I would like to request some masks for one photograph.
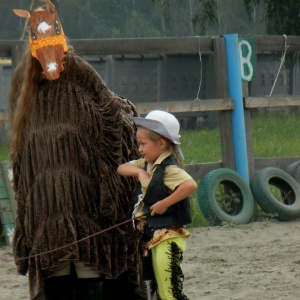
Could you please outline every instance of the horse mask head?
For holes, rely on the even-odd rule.
[[[54,80],[59,78],[60,74],[64,69],[63,64],[64,54],[68,49],[65,36],[54,5],[50,0],[46,0],[50,11],[40,8],[37,9],[31,13],[25,10],[15,9],[13,11],[17,16],[29,19],[30,25],[30,34],[29,39],[32,56],[36,58],[40,63],[43,69],[43,73],[48,80]]]

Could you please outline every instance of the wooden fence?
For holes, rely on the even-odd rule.
[[[231,112],[234,108],[234,104],[233,100],[229,98],[226,55],[225,41],[225,37],[185,37],[181,38],[156,38],[122,39],[80,40],[70,40],[69,43],[75,48],[75,53],[81,56],[90,55],[136,55],[155,54],[159,55],[166,54],[213,54],[214,60],[215,75],[216,89],[216,99],[175,102],[161,102],[136,104],[137,109],[140,114],[145,114],[153,109],[160,109],[175,113],[203,112],[218,111],[219,115],[220,139],[222,158],[222,162],[202,163],[191,165],[186,165],[186,169],[196,180],[200,179],[208,172],[217,168],[224,167],[235,169],[233,145],[231,125]],[[250,110],[254,108],[300,106],[300,96],[285,96],[260,97],[254,98],[248,96],[248,84],[244,82],[243,90],[247,148],[249,167],[249,178],[252,179],[256,172],[261,169],[268,166],[278,167],[283,169],[295,161],[300,160],[300,157],[270,158],[266,158],[256,159],[253,154],[251,135],[251,129]],[[289,36],[286,38],[282,36],[253,36],[255,53],[282,52],[286,50],[289,52],[296,52],[300,51],[300,37]],[[0,57],[11,57],[13,69],[18,64],[27,43],[23,41],[0,41]],[[7,121],[7,116],[6,111],[0,114],[0,122]]]

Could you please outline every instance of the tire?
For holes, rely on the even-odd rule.
[[[290,175],[299,183],[300,183],[300,161],[297,161],[293,163],[286,168],[286,172]]]
[[[201,211],[204,217],[210,224],[215,225],[221,224],[223,222],[239,224],[246,224],[250,222],[254,214],[255,203],[252,194],[251,189],[241,176],[234,170],[227,168],[219,168],[206,174],[200,182],[198,189],[198,203]]]
[[[268,167],[259,171],[254,177],[251,185],[251,189],[255,199],[257,202],[266,213],[274,214],[274,217],[283,221],[296,219],[300,217],[300,186],[294,178],[289,174],[281,169],[272,167]]]

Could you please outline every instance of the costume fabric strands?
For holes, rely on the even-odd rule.
[[[131,280],[138,287],[140,283],[140,258],[137,252],[138,246],[137,234],[131,223],[123,225],[112,233],[106,232],[76,244],[76,241],[128,219],[131,214],[131,199],[135,186],[134,179],[120,177],[115,170],[120,163],[138,157],[134,125],[131,118],[138,114],[131,102],[115,94],[109,90],[97,72],[85,61],[74,54],[65,53],[65,70],[56,81],[48,81],[41,77],[38,82],[38,95],[36,104],[30,115],[23,132],[23,144],[19,153],[12,153],[12,162],[16,192],[15,196],[18,208],[13,248],[15,258],[20,258],[45,252],[72,243],[69,247],[33,258],[16,261],[18,272],[29,275],[30,299],[36,299],[44,286],[44,279],[52,275],[47,269],[57,266],[60,260],[79,260],[99,271],[108,278],[114,278],[128,270]],[[14,108],[23,81],[25,58],[13,76],[14,88],[9,105]]]

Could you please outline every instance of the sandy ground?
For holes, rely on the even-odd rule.
[[[191,236],[188,241],[188,247],[184,257],[183,265],[185,276],[184,290],[190,300],[204,299],[209,300],[251,300],[278,300],[282,299],[289,300],[300,299],[300,221],[281,222],[277,221],[267,222],[258,222],[232,227],[204,227],[191,229]],[[15,300],[28,299],[28,291],[27,278],[16,274],[14,262],[4,262],[4,258],[12,259],[11,248],[7,246],[0,248],[0,300]]]

